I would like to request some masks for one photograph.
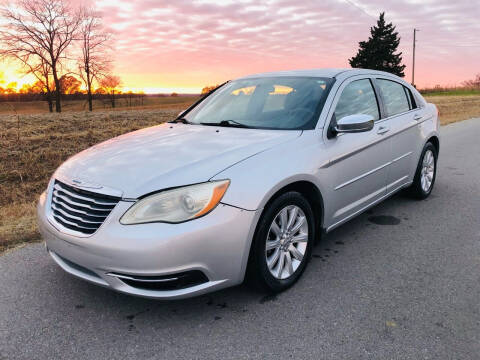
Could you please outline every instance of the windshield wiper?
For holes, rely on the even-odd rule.
[[[168,122],[171,123],[176,123],[191,124],[191,122],[189,122],[186,118],[182,117],[181,118],[177,118],[171,121]]]
[[[246,128],[253,128],[250,126],[234,120],[223,120],[219,122],[202,122],[200,123],[201,125],[214,126],[231,127]]]

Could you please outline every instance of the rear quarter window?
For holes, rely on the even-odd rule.
[[[417,106],[416,103],[415,98],[412,93],[411,90],[404,86],[404,88],[410,107],[410,109],[414,109],[418,107]]]

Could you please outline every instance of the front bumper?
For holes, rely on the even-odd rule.
[[[163,299],[173,299],[193,296],[241,283],[244,277],[251,241],[259,214],[259,211],[248,211],[220,203],[211,213],[204,217],[180,224],[154,223],[134,225],[121,225],[119,219],[133,203],[120,201],[96,233],[87,237],[77,237],[62,232],[48,220],[46,215],[49,204],[45,192],[40,198],[37,208],[38,223],[40,231],[45,240],[48,251],[57,264],[71,274],[93,283],[126,293],[144,297]],[[205,281],[185,287],[166,290],[147,289],[133,285],[127,278],[142,279],[175,278],[178,274],[193,273],[204,273]]]

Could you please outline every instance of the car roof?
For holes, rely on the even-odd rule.
[[[257,78],[262,77],[270,77],[293,76],[319,77],[332,78],[339,76],[340,74],[349,76],[367,74],[372,74],[394,76],[393,74],[381,71],[367,69],[349,68],[321,68],[317,69],[312,69],[292,70],[284,71],[268,72],[249,75],[239,79]]]

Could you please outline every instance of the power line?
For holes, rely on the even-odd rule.
[[[474,44],[464,45],[446,44],[441,44],[429,43],[431,42],[423,44],[426,46],[432,46],[439,47],[437,46],[454,47],[480,47],[480,44]]]
[[[429,46],[427,45],[436,46],[459,47],[480,47],[480,44],[453,44],[449,43],[443,44],[437,44],[429,42],[424,44],[424,45]],[[350,0],[343,0],[347,3],[359,10],[366,15],[375,20],[377,20],[378,19],[367,12],[367,11],[352,1]]]
[[[371,15],[365,10],[350,0],[344,0],[348,3],[364,13],[365,14],[373,19],[377,20],[376,17],[375,17]]]

